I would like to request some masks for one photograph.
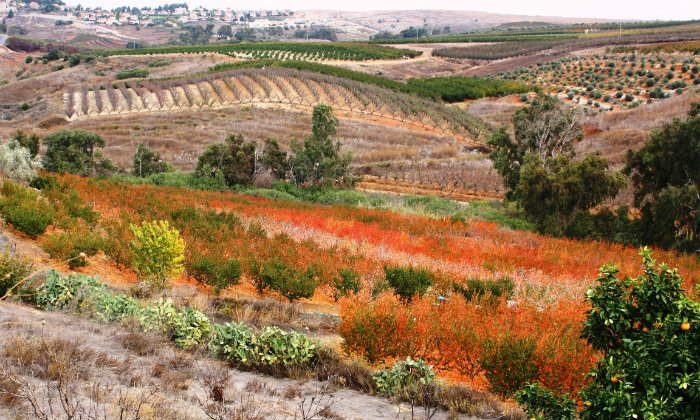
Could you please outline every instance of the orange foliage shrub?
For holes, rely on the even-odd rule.
[[[488,341],[497,342],[507,334],[517,338],[533,338],[536,346],[532,362],[537,368],[537,380],[548,388],[568,392],[577,391],[585,382],[584,372],[588,372],[594,361],[594,353],[580,336],[580,322],[584,318],[585,305],[575,302],[564,302],[543,310],[530,305],[520,305],[509,308],[505,301],[495,304],[467,302],[459,295],[455,296],[447,303],[441,304],[431,297],[416,298],[413,303],[404,307],[396,297],[383,295],[375,300],[368,299],[366,295],[345,302],[341,307],[342,322],[338,329],[345,342],[345,347],[348,351],[363,355],[374,361],[390,357],[417,357],[425,360],[440,370],[458,372],[475,385],[483,381],[481,361],[484,346]]]
[[[374,362],[409,356],[422,358],[442,371],[454,372],[476,385],[485,383],[482,360],[484,346],[503,337],[533,338],[535,345],[532,361],[536,366],[538,381],[550,389],[572,391],[580,388],[591,365],[593,353],[580,338],[581,322],[587,309],[581,298],[596,276],[596,268],[614,260],[623,275],[639,272],[640,263],[635,249],[603,242],[548,238],[534,233],[507,229],[490,222],[471,220],[467,223],[397,213],[383,210],[319,205],[235,194],[129,184],[61,175],[58,181],[71,185],[102,217],[101,225],[106,235],[105,253],[119,263],[129,266],[128,225],[146,220],[168,220],[181,231],[190,249],[187,254],[240,260],[250,278],[252,268],[270,258],[279,258],[290,267],[301,270],[313,265],[322,284],[329,284],[343,266],[351,268],[361,276],[365,287],[382,280],[381,267],[386,263],[417,266],[432,271],[436,281],[430,292],[405,307],[394,295],[384,293],[372,301],[367,290],[356,297],[342,302],[340,331],[348,352],[361,354]],[[514,280],[516,305],[467,302],[457,294],[445,304],[438,304],[434,297],[438,293],[449,296],[452,282],[468,278],[490,279],[507,276]],[[700,259],[691,255],[678,255],[669,251],[653,250],[658,259],[678,268],[686,289],[693,289],[700,278]],[[226,213],[235,216],[241,223],[222,222]]]

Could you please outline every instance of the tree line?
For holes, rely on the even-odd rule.
[[[289,153],[282,150],[276,139],[268,138],[260,150],[254,141],[246,141],[241,134],[231,134],[222,142],[209,145],[199,157],[194,176],[198,178],[200,183],[226,188],[252,185],[258,175],[267,174],[276,179],[293,181],[296,186],[321,188],[353,185],[354,179],[350,173],[351,153],[341,151],[341,143],[333,139],[338,122],[329,105],[316,105],[313,110],[311,135],[303,140],[292,139]],[[80,130],[63,129],[51,133],[44,137],[42,142],[46,147],[46,154],[41,158],[37,157],[40,142],[37,134],[27,135],[20,130],[4,145],[9,151],[0,161],[0,171],[11,177],[32,178],[23,174],[42,168],[49,172],[78,174],[84,176],[111,176],[119,170],[110,160],[103,156],[101,150],[106,144],[98,134]],[[141,143],[137,145],[133,160],[132,175],[143,178],[162,173],[173,172],[175,168],[163,160],[159,152]]]
[[[580,159],[576,158],[575,142],[582,139],[583,132],[575,110],[554,97],[541,93],[530,104],[520,109],[513,118],[514,139],[502,128],[489,137],[488,144],[493,148],[490,156],[507,189],[506,200],[516,203],[527,215],[541,233],[554,236],[600,239],[632,245],[655,245],[684,252],[700,252],[700,104],[693,104],[686,120],[676,119],[651,133],[649,141],[638,151],[629,151],[624,168],[619,172],[610,170],[606,159],[598,153],[590,153]],[[600,205],[615,197],[629,182],[634,190],[634,205],[639,211],[639,216],[632,217],[629,206],[621,206],[614,210]]]

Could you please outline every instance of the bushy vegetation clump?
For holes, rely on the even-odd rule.
[[[14,296],[24,296],[27,287],[23,287],[22,283],[32,272],[32,263],[30,259],[22,256],[13,255],[10,251],[9,247],[0,250],[0,299],[11,294]]]
[[[0,142],[0,178],[5,177],[17,183],[30,183],[37,175],[37,170],[42,169],[42,164],[40,159],[36,157],[36,153],[32,154],[32,150],[22,145],[22,143],[13,138],[6,142]]]
[[[537,383],[529,383],[515,394],[515,399],[530,419],[543,420],[574,420],[578,414],[575,401],[566,395],[556,395],[551,391],[543,387]]]
[[[192,277],[200,283],[210,285],[215,295],[217,295],[223,290],[230,286],[238,284],[242,273],[240,262],[235,259],[231,259],[225,262],[216,260],[205,256],[199,256],[185,262],[185,268],[188,275]]]
[[[173,166],[162,160],[159,152],[146,146],[142,143],[139,143],[133,159],[133,167],[132,174],[139,177],[147,177],[151,175],[166,172],[171,172],[175,170]]]
[[[683,281],[676,270],[664,264],[657,265],[649,250],[645,248],[640,252],[644,266],[643,274],[636,278],[620,278],[618,269],[613,265],[603,266],[595,285],[587,291],[587,299],[592,305],[583,329],[583,336],[601,356],[590,375],[592,383],[583,390],[581,395],[586,404],[581,419],[617,419],[635,415],[640,418],[688,419],[697,417],[700,398],[700,343],[700,304],[687,297],[682,288]]]
[[[0,213],[5,221],[13,226],[23,233],[33,237],[43,234],[50,225],[54,222],[55,210],[53,206],[43,197],[37,192],[27,188],[24,188],[9,181],[5,181],[0,191]]]
[[[149,71],[146,69],[126,69],[128,70],[123,70],[117,73],[116,78],[119,80],[134,78],[143,78],[148,77]]]
[[[465,283],[454,282],[452,287],[455,292],[459,293],[469,302],[473,300],[480,300],[487,298],[498,300],[502,297],[508,299],[512,298],[515,290],[515,284],[511,278],[507,277],[500,277],[493,280],[485,280],[478,278],[468,278]]]
[[[144,222],[140,225],[132,224],[130,228],[135,238],[131,243],[133,255],[132,261],[134,269],[142,280],[147,281],[156,291],[167,285],[170,278],[181,273],[184,269],[183,265],[185,245],[177,229],[171,228],[168,221],[162,221]]]
[[[496,169],[502,175],[508,191],[505,197],[516,202],[536,225],[540,232],[561,237],[575,221],[578,215],[589,213],[591,209],[617,194],[624,185],[624,179],[621,174],[609,171],[607,161],[598,154],[589,154],[581,160],[574,160],[574,142],[582,137],[583,133],[575,110],[562,103],[558,99],[545,94],[539,94],[530,105],[520,109],[514,116],[515,141],[503,128],[489,138],[489,144],[494,148],[490,155]]]
[[[373,375],[377,385],[378,392],[393,397],[402,397],[406,398],[409,393],[414,393],[421,387],[432,385],[436,383],[435,373],[430,365],[419,359],[412,359],[409,357],[404,360],[399,361],[393,364],[391,369],[382,369],[377,371]]]
[[[418,295],[422,296],[432,284],[431,274],[426,269],[419,269],[412,267],[405,268],[400,266],[392,266],[384,265],[385,279],[388,285],[400,296],[409,302],[414,296]]]
[[[104,141],[99,135],[82,130],[74,130],[62,129],[49,134],[43,139],[43,143],[48,147],[43,160],[43,168],[49,172],[78,174],[84,176],[104,176],[116,172],[116,168],[108,159],[104,158],[98,148],[104,147]]]

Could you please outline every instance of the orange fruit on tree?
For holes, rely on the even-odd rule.
[[[683,322],[681,325],[681,330],[686,331],[688,331],[690,328],[691,324],[688,322]]]
[[[619,381],[618,376],[616,375],[611,378],[611,382],[616,383]]]

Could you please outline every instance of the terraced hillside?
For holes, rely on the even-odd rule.
[[[154,111],[158,112],[233,107],[251,104],[268,104],[283,107],[310,108],[318,104],[328,104],[338,110],[359,116],[369,116],[396,121],[399,125],[415,127],[452,136],[465,141],[482,141],[489,128],[477,118],[470,116],[459,108],[446,106],[441,102],[414,96],[346,79],[309,72],[282,68],[265,68],[261,69],[244,69],[193,77],[159,81],[127,82],[109,84],[72,86],[63,94],[63,107],[65,115],[72,120],[100,116]]]

